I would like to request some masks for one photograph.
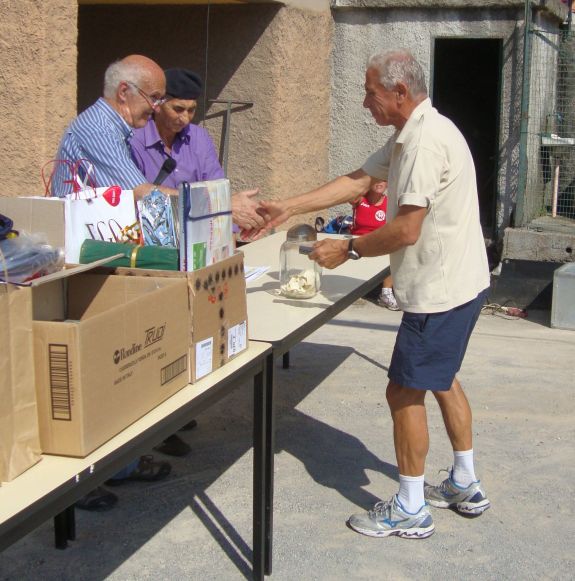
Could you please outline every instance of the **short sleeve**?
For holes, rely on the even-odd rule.
[[[443,159],[438,153],[421,146],[413,151],[413,160],[405,160],[405,167],[412,167],[409,176],[407,176],[406,185],[403,189],[403,193],[398,196],[398,206],[409,205],[421,207],[429,207],[434,200],[439,190],[443,164]]]

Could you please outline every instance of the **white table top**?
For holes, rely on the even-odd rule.
[[[0,525],[40,500],[49,493],[64,485],[74,478],[78,483],[82,477],[86,478],[98,463],[123,445],[134,440],[149,427],[159,422],[216,385],[221,381],[263,355],[271,347],[265,343],[251,342],[248,349],[230,361],[224,366],[193,384],[189,384],[86,457],[81,459],[61,456],[43,455],[41,461],[9,483],[2,483],[0,490]]]
[[[279,283],[280,248],[286,237],[286,232],[282,231],[243,246],[239,249],[245,254],[245,267],[270,266],[269,270],[262,276],[247,284],[248,330],[250,339],[277,343],[324,313],[330,307],[336,307],[367,281],[376,277],[383,279],[384,272],[389,266],[389,256],[349,260],[335,270],[323,270],[321,290],[315,297],[308,299],[290,299],[277,294]],[[334,238],[334,235],[319,234],[317,239]]]

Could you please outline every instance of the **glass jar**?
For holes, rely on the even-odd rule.
[[[300,245],[305,244],[312,245],[317,239],[317,234],[314,228],[306,224],[300,224],[289,229],[286,236],[286,240],[282,245],[280,251],[280,292],[284,297],[299,299],[306,299],[315,296],[320,289],[321,275],[321,267],[315,262],[310,260],[307,254],[300,253]]]

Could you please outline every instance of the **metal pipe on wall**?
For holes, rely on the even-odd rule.
[[[527,157],[527,150],[529,115],[530,68],[531,62],[531,21],[532,17],[531,6],[531,0],[525,0],[524,21],[523,66],[523,77],[521,101],[520,127],[519,162],[518,183],[514,221],[513,227],[519,227],[523,225],[524,219],[525,197],[526,193],[528,164]]]

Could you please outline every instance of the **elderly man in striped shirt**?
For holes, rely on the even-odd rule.
[[[159,186],[151,185],[131,159],[129,144],[134,129],[144,127],[152,115],[165,101],[165,77],[162,68],[151,59],[141,55],[131,55],[109,65],[105,73],[103,96],[76,118],[65,131],[59,146],[56,158],[74,164],[79,160],[87,160],[93,165],[97,185],[118,185],[125,189],[133,190],[136,200]],[[259,229],[265,226],[265,219],[256,212],[257,204],[252,198],[259,190],[249,190],[232,195],[232,213],[234,222],[246,231]],[[73,190],[70,183],[73,178],[66,164],[59,164],[52,180],[52,195],[62,197]],[[160,186],[160,190],[169,195],[176,194],[176,189]]]

